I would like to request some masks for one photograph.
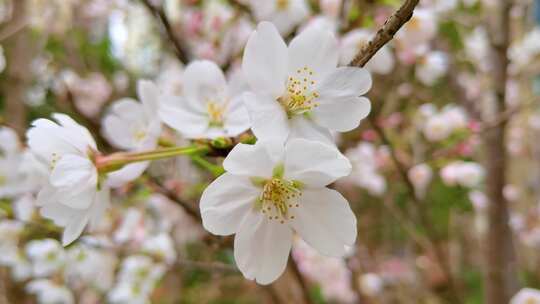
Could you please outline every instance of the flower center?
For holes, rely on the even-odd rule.
[[[302,195],[299,184],[293,181],[289,181],[278,177],[275,177],[265,182],[263,190],[257,202],[260,208],[261,212],[267,216],[269,220],[280,220],[280,223],[284,223],[287,220],[291,220],[295,218],[295,216],[290,214],[290,209],[299,207],[298,203],[293,201]]]
[[[58,162],[61,157],[60,155],[54,152],[53,152],[51,157],[50,170],[54,170],[55,167],[57,162]]]
[[[313,76],[313,71],[307,67],[300,69],[298,69],[294,75],[289,77],[287,83],[287,89],[285,94],[277,99],[278,100],[287,113],[288,117],[291,118],[292,116],[306,113],[318,106],[318,104],[315,99],[319,97],[319,94],[313,90],[315,83]]]
[[[133,135],[136,142],[140,142],[144,140],[146,138],[146,134],[147,135],[145,130],[137,130]]]
[[[208,102],[206,106],[207,112],[209,116],[210,126],[216,127],[220,127],[223,126],[224,120],[224,113],[226,108],[226,104],[219,104],[215,102]]]
[[[289,0],[277,0],[276,2],[276,6],[277,10],[286,10],[288,8],[289,4]]]

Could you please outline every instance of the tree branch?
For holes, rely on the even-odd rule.
[[[503,189],[506,184],[507,162],[505,139],[507,120],[503,120],[502,122],[482,133],[485,154],[486,178],[486,193],[490,203],[488,211],[488,217],[489,227],[483,243],[484,271],[484,299],[486,303],[499,304],[508,303],[511,295],[515,292],[516,286],[515,260],[511,230],[509,226],[509,216],[508,203],[503,194]],[[505,102],[507,94],[506,89],[509,61],[507,53],[510,42],[510,14],[512,6],[512,0],[501,0],[497,2],[496,12],[492,16],[492,26],[490,36],[492,67],[492,81],[495,92],[495,100],[490,106],[487,119],[492,121],[506,112]]]
[[[166,35],[168,39],[171,43],[173,47],[174,52],[176,56],[182,63],[187,64],[189,61],[189,52],[188,48],[177,35],[175,35],[174,31],[165,13],[162,8],[156,7],[149,2],[149,0],[141,0],[141,2],[159,21],[165,31]]]
[[[349,64],[350,66],[363,67],[377,52],[381,48],[392,39],[397,32],[405,23],[411,19],[414,9],[419,2],[419,0],[406,0],[397,11],[387,19],[383,26],[378,31],[373,39],[368,42]]]

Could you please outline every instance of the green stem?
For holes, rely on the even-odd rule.
[[[225,172],[224,168],[221,166],[219,166],[209,162],[199,155],[192,155],[191,158],[194,163],[198,165],[202,168],[207,170],[212,173],[215,177],[217,177],[221,175]]]
[[[176,147],[162,148],[150,151],[140,152],[121,152],[102,157],[96,160],[96,165],[100,173],[108,173],[122,168],[123,166],[134,163],[139,162],[169,158],[181,155],[201,155],[209,152],[209,148],[206,146],[190,146],[188,147]]]

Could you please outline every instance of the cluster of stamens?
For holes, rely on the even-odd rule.
[[[286,10],[288,8],[289,4],[289,0],[276,0],[276,6],[277,10]]]
[[[287,81],[287,90],[285,95],[281,96],[278,100],[286,111],[289,117],[308,112],[319,105],[318,104],[315,99],[319,97],[319,94],[313,90],[316,81],[313,78],[313,71],[307,67],[296,70],[295,75],[289,77]]]
[[[207,102],[206,107],[209,118],[210,124],[210,126],[219,127],[223,126],[224,120],[224,114],[226,107],[226,103],[221,104],[214,102],[209,101],[211,102]]]
[[[56,154],[58,153],[53,152],[52,154],[50,166],[50,170],[53,170],[55,168],[56,164],[59,160],[60,159],[60,155]]]
[[[290,213],[290,209],[299,207],[298,203],[294,202],[301,195],[301,191],[299,190],[297,185],[293,182],[278,178],[274,178],[268,181],[267,181],[263,188],[263,191],[259,198],[260,208],[261,206],[261,212],[267,216],[269,220],[279,220],[281,224],[287,220],[291,220],[296,217]]]

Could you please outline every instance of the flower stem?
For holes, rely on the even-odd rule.
[[[96,161],[96,166],[100,173],[106,173],[118,170],[126,165],[139,162],[163,159],[174,157],[181,155],[201,155],[209,152],[209,147],[205,146],[190,146],[186,147],[174,147],[162,148],[154,150],[141,152],[120,152],[105,156],[97,157]]]

